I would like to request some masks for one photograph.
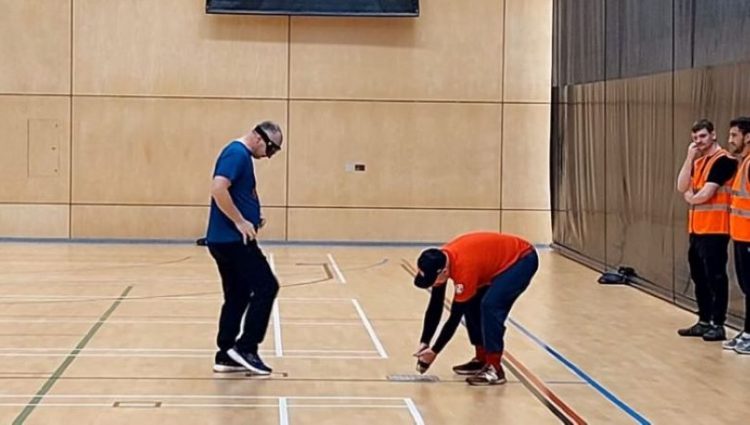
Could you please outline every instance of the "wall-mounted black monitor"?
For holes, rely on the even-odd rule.
[[[206,0],[206,13],[227,14],[259,14],[282,15],[311,15],[334,16],[419,16],[419,0]]]

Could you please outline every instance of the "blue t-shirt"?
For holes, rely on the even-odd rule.
[[[228,190],[234,203],[244,218],[254,224],[257,231],[260,220],[260,203],[256,189],[253,160],[251,152],[243,143],[235,140],[227,145],[220,154],[215,165],[214,176],[222,176],[230,180],[231,184]],[[209,220],[206,238],[208,243],[222,243],[242,241],[242,236],[232,221],[221,211],[212,196]]]

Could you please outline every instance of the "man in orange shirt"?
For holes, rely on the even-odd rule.
[[[441,249],[431,248],[422,252],[417,263],[419,269],[414,281],[416,286],[422,288],[432,288],[428,307],[425,313],[422,336],[417,354],[420,372],[425,372],[456,331],[462,317],[466,316],[471,342],[475,347],[477,355],[473,361],[453,368],[457,373],[466,372],[474,365],[479,365],[475,374],[466,380],[471,385],[498,385],[506,382],[501,363],[504,346],[505,322],[514,303],[527,287],[538,268],[538,255],[529,242],[515,236],[492,232],[477,232],[461,235],[444,245]],[[448,278],[454,282],[454,294],[450,316],[430,349],[430,343],[440,321]]]
[[[745,297],[745,317],[743,329],[732,339],[723,343],[723,349],[733,350],[741,354],[750,354],[750,117],[738,117],[730,122],[728,145],[730,152],[742,162],[732,184],[732,196],[730,214],[730,235],[733,242],[735,266],[738,284]]]
[[[688,149],[688,153],[677,178],[677,190],[683,193],[683,198],[690,205],[688,218],[689,238],[688,262],[694,286],[699,318],[697,323],[689,327],[677,330],[679,335],[685,337],[701,337],[706,341],[721,341],[726,339],[724,326],[728,305],[728,280],[727,271],[729,232],[729,212],[731,197],[731,183],[738,164],[717,142],[713,122],[703,119],[696,122],[691,128],[692,142]]]

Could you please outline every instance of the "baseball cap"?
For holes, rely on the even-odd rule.
[[[414,283],[417,287],[424,288],[428,288],[434,284],[438,275],[444,268],[446,266],[447,258],[446,254],[441,250],[437,248],[431,248],[422,252],[419,257],[417,262],[417,266],[419,270],[414,279]]]

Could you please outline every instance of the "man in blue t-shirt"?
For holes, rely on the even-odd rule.
[[[210,253],[217,264],[222,283],[224,298],[220,316],[217,343],[219,350],[215,356],[214,372],[232,372],[246,369],[258,375],[269,375],[272,371],[258,355],[258,347],[264,338],[279,285],[256,240],[257,231],[265,224],[256,188],[253,159],[270,158],[281,149],[283,138],[282,131],[276,122],[264,121],[240,138],[229,143],[221,152],[216,162],[211,190],[211,206],[206,241]],[[242,335],[239,337],[243,313],[245,317]]]

